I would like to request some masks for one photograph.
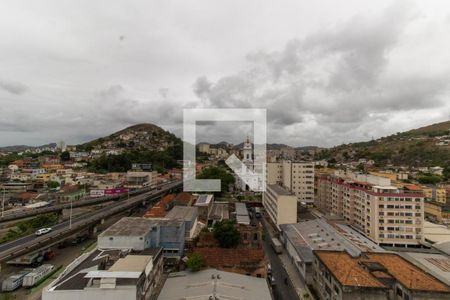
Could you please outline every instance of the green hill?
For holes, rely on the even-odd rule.
[[[440,166],[444,167],[450,165],[450,145],[445,145],[450,139],[450,121],[447,121],[392,135],[367,142],[354,143],[341,145],[327,150],[322,151],[319,158],[334,160],[338,162],[356,160],[361,158],[372,159],[379,166],[385,166],[389,164],[395,165],[418,166]]]

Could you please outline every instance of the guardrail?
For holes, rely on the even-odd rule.
[[[53,231],[43,236],[38,237],[26,243],[12,247],[0,253],[0,262],[4,262],[38,249],[43,247],[44,244],[47,247],[56,244],[67,237],[82,229],[84,229],[96,223],[100,220],[131,208],[144,201],[153,200],[153,201],[159,198],[169,191],[173,189],[181,187],[182,182],[173,182],[153,189],[146,193],[135,196],[123,201],[118,202],[99,211],[93,212],[81,217],[77,220],[73,221],[71,228],[64,228]]]
[[[14,212],[6,212],[2,218],[0,215],[0,223],[22,219],[45,213],[60,211],[64,209],[68,209],[71,207],[71,203],[66,203],[62,204],[54,205],[40,208],[37,208]],[[155,187],[148,187],[136,190],[127,193],[116,195],[104,196],[71,202],[73,208],[92,205],[115,200],[119,200],[125,196],[129,195],[130,196],[138,195],[155,189]]]

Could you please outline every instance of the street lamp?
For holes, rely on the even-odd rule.
[[[3,186],[3,190],[2,205],[2,211],[1,215],[3,218],[4,214],[4,210],[5,194],[5,186]]]

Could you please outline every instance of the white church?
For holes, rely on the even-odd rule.
[[[260,174],[255,173],[255,171],[258,166],[255,166],[254,159],[253,147],[248,136],[242,148],[242,156],[241,160],[243,164],[240,170],[236,172],[235,177],[235,185],[238,190],[247,191],[251,190],[258,191],[262,191],[263,183],[263,179],[261,175],[264,175],[264,173]]]

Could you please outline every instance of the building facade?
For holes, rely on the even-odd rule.
[[[323,211],[332,215],[340,216],[378,244],[388,246],[412,247],[419,246],[423,236],[424,210],[424,194],[405,192],[391,185],[389,179],[368,175],[361,177],[356,174],[342,173],[336,172],[336,174],[319,177],[316,206]]]
[[[148,248],[160,247],[163,248],[163,255],[166,257],[181,257],[184,251],[185,237],[185,223],[181,220],[173,220],[165,218],[150,218],[126,217],[121,219],[103,232],[98,237],[98,248],[103,250],[114,249],[142,251]]]
[[[320,299],[342,300],[347,299],[357,300],[370,299],[397,299],[401,300],[424,299],[450,299],[450,288],[442,282],[430,275],[396,254],[390,253],[364,253],[358,257],[353,257],[344,251],[333,251],[319,250],[314,252],[313,274],[314,278],[313,285]]]
[[[263,194],[262,202],[266,212],[269,216],[272,221],[277,227],[282,224],[297,223],[297,200],[296,196],[284,188],[278,185],[274,184],[272,185],[267,185],[266,190]]]
[[[314,204],[314,162],[293,162],[285,159],[284,161],[267,163],[266,168],[266,180],[267,184],[280,184],[295,195],[297,197],[298,201],[307,204]]]

